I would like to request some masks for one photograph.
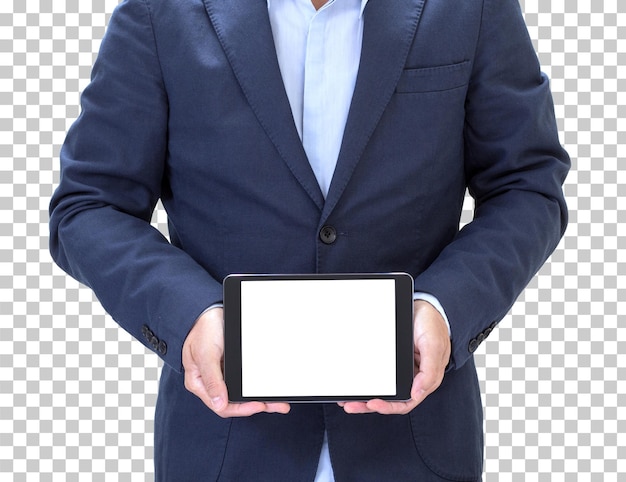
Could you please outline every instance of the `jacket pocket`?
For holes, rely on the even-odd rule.
[[[468,59],[461,62],[453,64],[431,67],[411,69],[405,69],[402,73],[396,88],[396,93],[419,93],[445,91],[465,86],[469,83],[469,78],[471,63]]]
[[[481,394],[473,360],[471,357],[463,366],[446,374],[440,387],[409,414],[415,447],[421,459],[433,473],[444,479],[459,482],[475,482],[480,480],[483,467],[483,419]]]

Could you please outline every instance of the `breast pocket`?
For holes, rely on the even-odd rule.
[[[437,92],[450,90],[462,87],[468,84],[471,64],[469,60],[447,65],[431,67],[411,69],[405,69],[402,74],[396,88],[396,93],[414,93]]]

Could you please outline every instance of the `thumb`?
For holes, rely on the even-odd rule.
[[[213,349],[206,362],[200,365],[200,373],[203,384],[210,402],[209,407],[218,412],[226,408],[228,401],[228,397],[227,388],[224,380],[222,368],[222,362],[223,350]]]
[[[228,404],[227,388],[224,382],[222,369],[223,349],[223,317],[221,308],[215,308],[203,314],[191,330],[183,346],[183,364],[185,371],[185,387],[192,393],[199,397],[208,407],[217,412],[226,408]]]

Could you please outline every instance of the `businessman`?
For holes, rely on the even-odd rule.
[[[61,153],[61,182],[51,201],[51,250],[60,267],[92,288],[113,319],[164,359],[155,422],[155,472],[158,481],[473,481],[481,479],[483,450],[481,402],[473,355],[555,247],[566,228],[566,210],[561,187],[570,162],[559,144],[548,82],[541,73],[516,0],[124,0],[114,12],[82,102],[82,112],[70,130]],[[336,404],[230,403],[222,374],[223,328],[221,280],[230,273],[391,272],[408,271],[415,279],[414,333],[416,373],[409,402],[366,401]],[[150,225],[151,214],[159,198],[168,212],[169,241]],[[475,200],[475,219],[459,231],[459,220],[466,188]]]

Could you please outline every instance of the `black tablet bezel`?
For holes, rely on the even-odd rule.
[[[224,375],[229,395],[229,400],[233,402],[259,401],[268,402],[320,402],[361,401],[375,399],[402,401],[410,399],[410,393],[414,375],[413,324],[413,279],[408,273],[388,273],[360,274],[352,273],[350,274],[236,274],[227,276],[223,281],[225,333]],[[343,280],[390,279],[395,281],[396,317],[395,323],[396,369],[396,395],[384,395],[373,393],[365,393],[361,395],[329,396],[322,394],[307,396],[291,396],[287,393],[282,396],[268,396],[250,397],[242,395],[241,297],[241,281],[302,280]]]

